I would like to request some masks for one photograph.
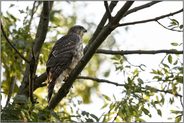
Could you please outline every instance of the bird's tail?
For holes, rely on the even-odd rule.
[[[54,88],[56,81],[57,80],[51,80],[48,85],[48,101],[49,103],[52,96]]]

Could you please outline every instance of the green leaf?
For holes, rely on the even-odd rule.
[[[160,109],[157,109],[157,111],[158,115],[162,116],[162,113]]]
[[[180,25],[179,28],[182,29],[183,29],[183,25]]]
[[[177,123],[181,121],[181,119],[182,115],[178,115],[175,119],[175,123],[176,121]]]
[[[156,100],[159,101],[158,95],[157,97],[156,95]]]
[[[161,100],[160,101],[162,104],[163,105],[165,101],[165,98],[162,93],[160,93],[161,97]]]
[[[162,64],[163,66],[169,68],[170,68],[167,64],[163,63]]]
[[[179,114],[183,112],[182,111],[176,110],[171,110],[171,112],[175,114]]]
[[[108,103],[106,103],[100,108],[103,109],[106,107],[107,107]]]
[[[24,10],[19,10],[20,14],[25,13]]]
[[[13,23],[15,23],[17,19],[15,16],[7,12],[7,14],[13,21]]]
[[[168,57],[168,61],[171,65],[172,63],[172,56],[170,54]]]
[[[111,101],[111,100],[108,96],[103,94],[103,96],[106,100]]]
[[[109,109],[110,107],[110,111],[114,108],[115,108],[113,103],[111,103]]]
[[[178,46],[178,43],[172,42],[174,43],[171,43],[172,46]]]
[[[97,123],[99,120],[99,119],[96,115],[92,114],[89,115],[96,120]]]
[[[128,83],[132,83],[132,80],[130,78],[129,76],[127,80],[128,80]]]
[[[116,102],[116,98],[114,94],[113,93],[113,97]]]
[[[104,77],[108,77],[110,73],[110,70],[109,70],[104,73]]]
[[[179,25],[179,22],[175,19],[169,19],[171,20],[171,24],[174,25]]]
[[[146,116],[147,114],[148,116],[149,112],[146,108],[142,108],[142,110]]]
[[[159,81],[163,79],[159,76],[154,76],[153,79],[157,79],[155,80]]]
[[[174,100],[173,96],[172,98],[169,99],[170,104],[173,104]]]
[[[81,111],[83,112],[81,113],[84,117],[86,115],[88,118],[89,114],[89,113],[85,111]]]
[[[176,60],[173,65],[176,65],[178,62],[178,60]]]
[[[144,83],[142,79],[140,78],[137,79],[140,84],[143,84]]]
[[[10,4],[9,8],[13,7],[14,6],[16,5],[14,4]]]

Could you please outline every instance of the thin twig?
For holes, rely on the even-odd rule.
[[[140,24],[149,22],[158,20],[162,19],[166,17],[172,16],[181,12],[183,12],[183,9],[179,10],[178,11],[167,14],[153,18],[139,21],[129,22],[116,25],[115,26],[114,28],[117,27],[125,26],[130,25]]]
[[[119,114],[120,108],[120,107],[122,104],[120,101],[118,105],[117,104],[117,109],[118,109],[117,113],[112,122],[114,122],[117,118]]]
[[[143,64],[137,65],[132,64],[127,58],[123,55],[124,60],[131,65],[131,66],[140,68],[143,72],[145,70],[141,67],[143,66],[145,67],[147,66]]]
[[[116,51],[108,50],[100,49],[99,49],[95,52],[97,53],[109,55],[124,55],[139,54],[157,54],[161,53],[172,54],[183,54],[183,51],[173,50],[130,50],[122,51],[124,50]]]
[[[118,111],[116,115],[112,121],[112,122],[116,122],[115,121],[117,118],[119,114],[118,115],[119,111],[119,108]]]
[[[151,1],[151,2],[138,6],[129,10],[125,13],[124,17],[130,14],[138,11],[152,6],[152,5],[156,5],[155,4],[163,1]]]
[[[33,18],[33,17],[35,13],[38,9],[39,5],[40,7],[41,1],[35,1],[34,0],[33,6],[31,10],[30,19],[28,25],[29,28],[32,22]],[[36,6],[36,2],[38,3]]]
[[[179,32],[184,32],[181,30],[177,30],[170,28],[167,27],[162,24],[157,20],[155,21],[164,28],[168,30]]]
[[[180,97],[180,102],[183,108],[184,108],[183,99],[182,98],[184,97]]]
[[[28,25],[29,29],[31,24],[35,11],[35,7],[37,6],[35,6],[37,1],[34,1],[33,6],[31,12],[30,19]]]
[[[105,83],[112,84],[118,86],[125,86],[125,84],[118,84],[117,82],[113,82],[108,80],[91,77],[85,76],[80,76],[76,79],[86,79],[95,81],[101,83]],[[178,94],[179,93],[173,94],[171,91],[167,90],[161,90],[150,86],[146,85],[146,87],[140,87],[143,89],[148,90],[146,89],[154,90],[154,91],[166,93],[174,95],[180,97],[182,97],[182,95]]]
[[[108,2],[106,1],[104,1],[104,5],[106,10],[107,15],[109,19],[109,21],[110,21],[112,17],[110,9],[108,5]]]
[[[146,87],[143,87],[141,88],[146,90],[148,89],[152,90],[151,89],[156,91],[157,92],[161,92],[170,94],[175,96],[182,97],[183,97],[183,96],[177,93],[175,94],[173,94],[173,92],[169,90],[161,90],[150,86],[146,85]]]
[[[118,86],[125,86],[125,84],[121,84],[107,80],[103,79],[93,78],[95,77],[83,76],[78,76],[77,79],[82,79],[91,80],[101,83],[105,83],[112,84]]]
[[[3,27],[2,22],[1,25],[1,30],[4,37],[8,43],[15,51],[25,62],[30,63],[30,61],[25,58],[17,49],[11,42],[6,35],[6,34]]]

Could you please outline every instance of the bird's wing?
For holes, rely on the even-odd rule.
[[[46,66],[47,66],[48,86],[48,99],[49,101],[52,95],[55,84],[57,79],[64,70],[67,69],[72,62],[73,56],[75,55],[76,47],[77,49],[77,44],[80,40],[80,38],[76,35],[66,35],[57,41],[52,50],[49,56]]]

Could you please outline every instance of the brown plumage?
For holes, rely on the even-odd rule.
[[[66,35],[62,37],[57,41],[52,49],[47,62],[46,65],[48,89],[48,102],[49,102],[52,96],[52,95],[56,81],[63,81],[69,76],[70,72],[74,69],[78,62],[81,58],[83,54],[82,39],[83,34],[88,31],[83,27],[78,25],[71,27]]]

